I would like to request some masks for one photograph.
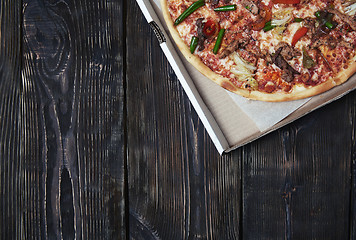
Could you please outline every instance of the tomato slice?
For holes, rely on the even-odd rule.
[[[278,3],[283,4],[299,4],[300,2],[300,0],[272,0],[273,3],[278,4]]]
[[[210,37],[216,35],[220,29],[219,30],[219,26],[215,21],[211,20],[209,20],[204,24],[203,29],[203,33],[205,36],[206,37]]]
[[[308,29],[309,28],[304,27],[301,27],[301,28],[297,30],[293,37],[291,44],[294,47],[297,42],[298,42],[301,37],[302,37],[307,33]]]

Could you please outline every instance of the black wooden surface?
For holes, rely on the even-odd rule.
[[[163,54],[153,33],[134,1],[108,0],[2,0],[0,6],[0,185],[0,239],[320,239],[356,239],[355,209],[356,193],[356,93],[352,93],[258,140],[220,157]]]

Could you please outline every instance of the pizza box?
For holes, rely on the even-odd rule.
[[[229,92],[216,84],[207,78],[197,70],[183,57],[170,36],[162,14],[158,0],[136,0],[141,10],[156,36],[166,57],[176,74],[186,93],[218,151],[220,154],[231,151],[275,130],[307,114],[312,111],[333,101],[345,95],[356,88],[356,75],[353,75],[347,82],[324,93],[310,98],[300,100],[285,102],[266,102],[251,100],[245,98]]]

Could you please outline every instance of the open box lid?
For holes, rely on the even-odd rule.
[[[310,98],[287,102],[279,102],[275,103],[250,100],[229,92],[216,84],[207,78],[194,68],[180,53],[172,42],[163,18],[158,1],[159,0],[136,0],[140,7],[144,15],[157,37],[163,51],[176,74],[193,106],[217,149],[219,153],[228,152],[252,141],[291,122],[318,108],[327,104],[345,95],[356,87],[356,75],[352,76],[347,82],[324,93]]]

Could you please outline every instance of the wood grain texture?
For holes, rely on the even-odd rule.
[[[351,154],[351,167],[350,165],[351,172],[350,177],[351,175],[351,183],[350,206],[349,216],[350,224],[350,239],[356,239],[356,92],[351,92],[353,93],[348,94],[346,98],[347,98],[349,109],[349,118],[352,125],[352,140],[351,151],[350,156]]]
[[[326,108],[322,108],[295,122],[251,144],[245,148],[247,153],[244,159],[243,172],[243,228],[244,234],[242,239],[348,239],[350,226],[349,219],[350,211],[350,187],[352,132],[348,110],[347,98],[344,98],[331,104]]]
[[[127,163],[128,167],[129,207],[129,227],[131,239],[239,239],[240,223],[240,179],[241,170],[240,165],[241,151],[237,150],[231,155],[220,158],[214,146],[189,102],[172,70],[168,65],[149,26],[138,9],[137,5],[133,4],[128,6],[128,11],[127,46],[127,106],[128,154]]]
[[[23,118],[25,141],[25,166],[29,169],[24,173],[26,198],[30,205],[25,208],[29,211],[24,223],[26,239],[113,239],[124,238],[126,234],[124,215],[124,165],[123,130],[123,103],[122,56],[123,52],[122,31],[122,2],[103,1],[45,1],[25,0],[23,12],[24,25],[23,30],[23,77],[22,82],[24,90],[23,104],[24,112]]]
[[[103,0],[30,0],[18,1],[2,0],[0,4],[0,232],[0,239],[216,239],[356,239],[356,162],[355,158],[356,114],[356,93],[352,93],[335,102],[312,113],[293,123],[235,151],[220,157],[158,45],[158,42],[135,2]]]
[[[0,239],[20,239],[24,237],[26,228],[24,222],[28,218],[32,218],[31,230],[35,235],[38,231],[36,224],[40,221],[38,212],[30,209],[36,205],[36,201],[30,201],[26,196],[31,195],[33,200],[39,197],[38,192],[31,186],[24,191],[25,183],[30,183],[31,181],[25,173],[30,167],[24,166],[24,155],[19,146],[23,146],[24,142],[24,122],[21,122],[22,114],[24,110],[21,98],[21,39],[19,38],[21,31],[20,27],[21,19],[21,5],[19,1],[6,0],[0,2],[0,214]]]

